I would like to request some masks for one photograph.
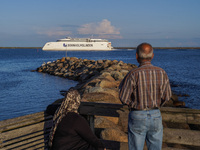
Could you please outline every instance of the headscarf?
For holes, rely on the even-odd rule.
[[[48,143],[51,148],[53,140],[58,124],[61,122],[62,118],[66,116],[68,112],[73,112],[78,113],[78,109],[80,105],[80,99],[81,99],[80,95],[78,91],[71,88],[67,93],[65,98],[61,104],[61,105],[56,111],[53,118],[53,125],[51,129],[51,131],[49,137],[49,143]]]

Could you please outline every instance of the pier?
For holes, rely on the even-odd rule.
[[[6,120],[0,121],[0,149],[6,150],[17,149],[35,149],[46,150],[49,133],[52,125],[52,115],[49,115],[44,111],[24,116]],[[161,110],[163,121],[164,128],[163,141],[163,150],[169,150],[173,148],[175,150],[187,149],[191,149],[195,150],[200,149],[200,110],[197,110],[185,108],[177,108],[163,107]],[[120,104],[102,103],[86,102],[82,102],[80,108],[80,114],[86,117],[90,126],[94,132],[99,129],[95,127],[95,123],[94,121],[97,116],[106,116],[113,117],[121,119],[123,118],[123,126],[127,126],[128,118],[128,108]],[[128,143],[124,142],[109,140],[103,140],[104,144],[108,150],[128,150]],[[146,145],[144,150],[147,150]]]

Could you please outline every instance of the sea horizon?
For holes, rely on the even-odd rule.
[[[200,49],[200,47],[180,47],[176,46],[178,47],[152,47],[155,49]],[[15,47],[11,46],[13,47],[0,47],[0,49],[42,49],[42,47]],[[125,46],[119,47],[120,46],[116,47],[113,47],[113,49],[136,49],[136,47],[123,47]]]

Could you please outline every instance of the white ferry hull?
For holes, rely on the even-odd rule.
[[[50,42],[46,43],[42,49],[42,50],[47,51],[94,51],[92,50],[97,51],[107,51],[112,50],[111,43],[109,42]]]

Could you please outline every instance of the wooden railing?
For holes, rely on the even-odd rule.
[[[46,149],[47,147],[48,136],[52,125],[52,116],[48,115],[44,112],[36,113],[24,116],[6,120],[0,121],[0,149],[6,150],[27,149]],[[175,149],[183,149],[183,147],[189,149],[200,149],[200,110],[196,110],[183,108],[172,108],[164,107],[161,109],[163,120],[164,128],[163,143],[168,146],[163,148],[164,150],[171,149],[170,147],[177,147]],[[122,116],[124,118],[123,122],[124,126],[127,126],[128,118],[128,109],[122,105],[118,104],[98,103],[86,102],[82,102],[79,111],[81,115],[87,116],[89,122],[92,129],[94,130],[94,116],[107,116],[118,117]],[[127,143],[122,143],[114,141],[104,141],[108,149],[115,149],[124,150],[128,149]]]

